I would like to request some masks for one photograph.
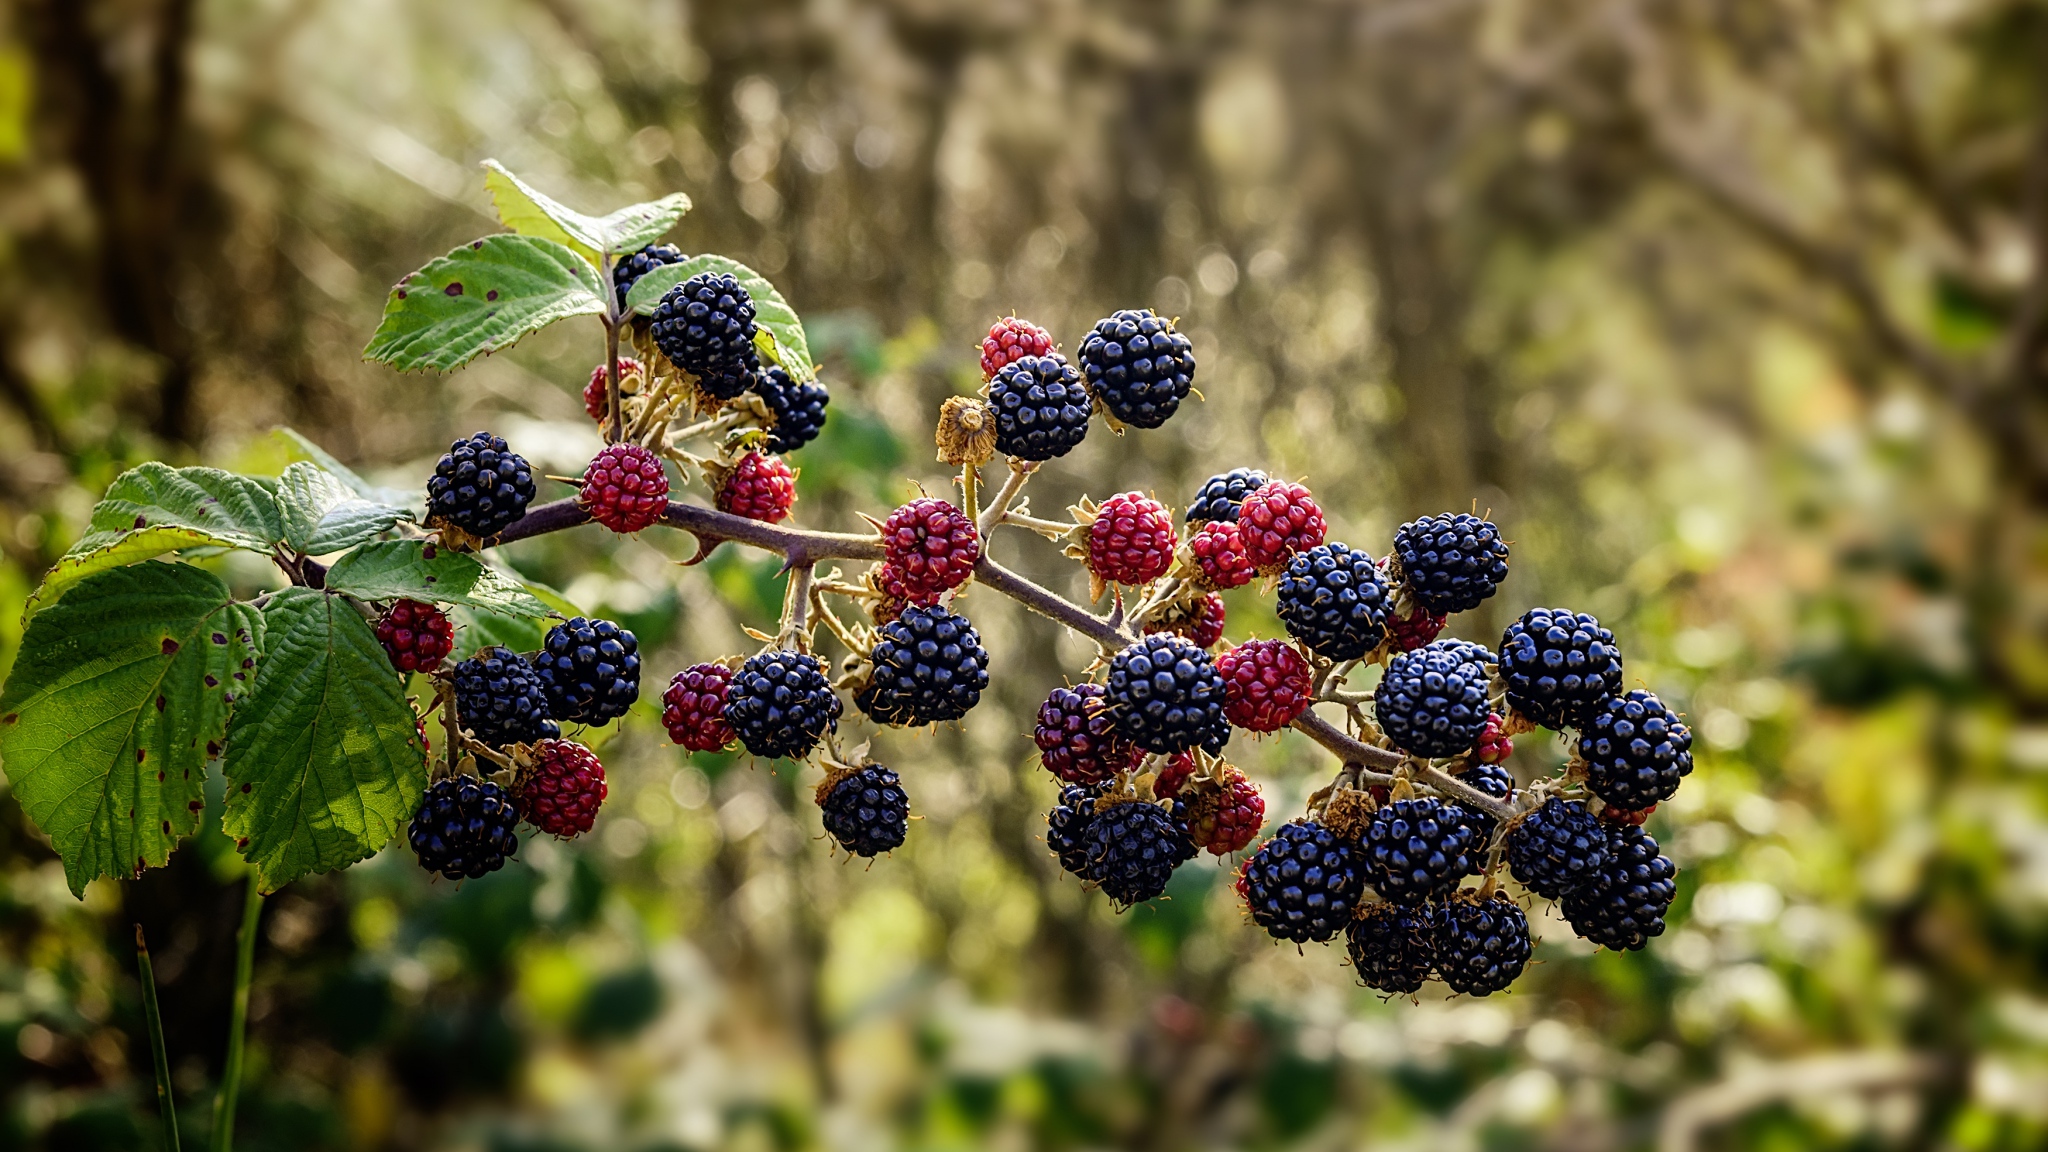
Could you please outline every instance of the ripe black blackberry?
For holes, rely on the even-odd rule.
[[[1578,726],[1590,708],[1621,690],[1624,663],[1611,631],[1601,626],[1594,616],[1560,609],[1534,608],[1505,630],[1500,647],[1500,668],[1509,705],[1536,723],[1555,729]]]
[[[1206,480],[1185,513],[1184,521],[1189,526],[1212,521],[1237,522],[1243,499],[1250,493],[1267,483],[1270,479],[1264,471],[1240,467]]]
[[[1000,367],[988,384],[988,404],[995,417],[995,445],[998,451],[1016,459],[1041,462],[1065,455],[1085,439],[1092,412],[1093,396],[1075,368],[1057,353],[1040,356],[1026,356]]]
[[[520,817],[510,795],[496,783],[462,775],[437,781],[428,786],[408,828],[408,840],[422,868],[454,880],[479,878],[499,869],[519,848],[515,829]]]
[[[1126,907],[1153,899],[1163,893],[1174,870],[1197,853],[1184,824],[1163,806],[1147,801],[1131,800],[1107,806],[1096,813],[1087,830],[1088,874],[1114,902]]]
[[[1062,788],[1058,802],[1048,813],[1047,844],[1055,853],[1064,871],[1083,879],[1089,879],[1091,851],[1090,830],[1094,819],[1096,800],[1101,792],[1100,786],[1076,786]]]
[[[772,454],[785,454],[811,442],[819,435],[826,420],[830,390],[816,381],[797,383],[779,366],[767,366],[755,375],[754,387],[774,418],[765,449]]]
[[[1391,801],[1381,807],[1367,824],[1360,841],[1367,883],[1386,901],[1414,905],[1450,890],[1473,869],[1473,854],[1479,846],[1465,809],[1431,796]]]
[[[1608,855],[1608,836],[1605,826],[1583,802],[1552,797],[1520,819],[1508,835],[1505,856],[1513,877],[1541,897],[1557,899],[1591,881],[1604,866]]]
[[[1079,345],[1078,357],[1085,379],[1111,415],[1124,424],[1141,429],[1157,428],[1170,418],[1191,389],[1196,365],[1189,339],[1175,331],[1172,322],[1145,309],[1119,311],[1099,321]]]
[[[1238,885],[1254,922],[1276,938],[1298,942],[1329,940],[1350,923],[1365,883],[1358,849],[1323,825],[1304,819],[1285,823],[1245,862]]]
[[[1496,892],[1486,896],[1470,889],[1457,892],[1433,909],[1435,959],[1438,976],[1457,993],[1485,996],[1506,988],[1521,974],[1532,950],[1526,914],[1504,894]]]
[[[896,773],[883,765],[868,765],[842,776],[821,791],[818,801],[826,831],[849,853],[869,858],[900,846],[906,838],[909,818],[909,801]]]
[[[1489,713],[1485,695],[1492,672],[1492,655],[1478,645],[1458,640],[1438,640],[1418,649],[1397,655],[1389,662],[1374,697],[1375,716],[1382,731],[1399,748],[1414,755],[1430,758],[1456,756],[1473,749],[1486,725]]]
[[[486,647],[454,667],[453,680],[458,721],[484,744],[499,747],[560,736],[560,729],[552,717],[545,683],[527,660],[506,647]]]
[[[1513,775],[1504,767],[1498,764],[1476,763],[1466,768],[1456,778],[1495,799],[1505,801],[1512,796],[1515,783]],[[1491,844],[1498,825],[1496,817],[1474,805],[1459,803],[1459,807],[1466,813],[1466,821],[1474,832],[1473,850],[1475,858],[1483,854]]]
[[[650,331],[656,345],[675,367],[696,376],[703,391],[721,400],[731,399],[753,386],[759,362],[754,342],[756,332],[755,311],[748,291],[729,273],[704,272],[671,289],[654,309]]]
[[[843,707],[827,679],[822,662],[814,655],[779,648],[748,657],[729,684],[722,716],[750,753],[759,757],[800,759],[808,754],[828,731],[834,731]]]
[[[1408,995],[1419,991],[1434,969],[1434,925],[1428,910],[1383,902],[1366,906],[1347,927],[1347,950],[1353,966],[1365,986],[1396,995]]]
[[[988,685],[988,656],[969,620],[940,606],[911,606],[879,630],[872,654],[873,670],[868,683],[855,696],[856,705],[871,718],[886,724],[911,726],[958,720],[978,703],[981,690]]]
[[[1690,729],[1655,695],[1640,689],[1608,698],[1588,711],[1577,747],[1586,767],[1586,784],[1589,790],[1608,804],[1625,810],[1640,810],[1669,799],[1692,769]]]
[[[1591,942],[1618,950],[1636,950],[1665,929],[1663,915],[1675,896],[1675,864],[1661,853],[1658,843],[1637,824],[1602,822],[1607,835],[1606,860],[1587,883],[1565,893],[1560,907],[1574,931]]]
[[[613,267],[612,276],[619,308],[623,312],[629,292],[640,277],[658,268],[684,261],[685,255],[677,246],[662,244],[650,244],[618,260]]]
[[[1225,684],[1208,653],[1184,637],[1172,634],[1147,635],[1118,653],[1111,664],[1106,684],[1106,699],[1119,731],[1139,747],[1151,752],[1178,753],[1197,747],[1216,754],[1229,739],[1230,728],[1224,714]]]
[[[1509,549],[1494,523],[1469,513],[1443,514],[1421,518],[1404,524],[1395,533],[1393,551],[1409,588],[1422,609],[1437,616],[1473,609],[1490,596],[1507,575]]]
[[[1318,654],[1335,662],[1361,658],[1378,646],[1384,637],[1390,594],[1372,557],[1343,543],[1328,542],[1294,555],[1278,585],[1277,614],[1290,634]]]
[[[542,650],[533,655],[532,663],[546,691],[551,716],[558,720],[596,725],[624,716],[639,696],[640,666],[635,635],[612,621],[577,616],[548,630]]]
[[[480,538],[492,537],[523,516],[537,489],[527,460],[510,451],[505,439],[480,430],[467,439],[453,441],[449,451],[440,458],[428,483],[428,524],[437,526],[445,524]]]

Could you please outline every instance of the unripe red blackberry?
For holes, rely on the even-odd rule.
[[[761,757],[799,759],[810,754],[826,733],[835,730],[843,707],[825,674],[823,663],[814,655],[784,649],[762,652],[746,660],[727,689],[723,718],[751,754]]]
[[[1118,773],[1135,767],[1145,754],[1117,733],[1113,717],[1108,713],[1103,686],[1091,682],[1068,687],[1055,687],[1038,710],[1033,736],[1046,769],[1062,780],[1074,784],[1097,784]]]
[[[1170,513],[1157,501],[1136,491],[1115,494],[1102,503],[1087,535],[1086,562],[1090,571],[1103,581],[1133,586],[1145,584],[1165,573],[1171,565],[1177,540]]]
[[[1242,501],[1249,493],[1266,484],[1270,479],[1264,471],[1248,468],[1237,468],[1228,472],[1210,477],[1203,485],[1185,513],[1184,520],[1189,526],[1207,522],[1237,522]]]
[[[1250,844],[1263,825],[1266,805],[1259,788],[1234,766],[1224,765],[1214,789],[1215,795],[1202,797],[1190,804],[1189,831],[1194,843],[1217,856],[1224,856],[1242,850]]]
[[[1437,639],[1448,619],[1441,615],[1432,615],[1418,608],[1405,616],[1390,613],[1387,620],[1388,634],[1395,650],[1401,652],[1412,651],[1427,645]]]
[[[1505,734],[1504,719],[1497,713],[1489,713],[1474,750],[1475,759],[1484,764],[1502,764],[1513,754],[1513,744],[1511,738]]]
[[[1189,540],[1189,552],[1199,575],[1196,583],[1204,589],[1219,590],[1239,587],[1249,583],[1256,574],[1256,569],[1244,550],[1239,530],[1235,521],[1216,520],[1203,523]]]
[[[921,497],[896,508],[880,528],[888,566],[899,574],[912,602],[929,601],[967,581],[980,555],[980,539],[972,518],[952,503],[934,497]]]
[[[723,718],[727,690],[734,673],[722,664],[700,663],[677,672],[663,695],[663,723],[673,742],[692,752],[719,751],[731,745],[737,737]]]
[[[1607,804],[1630,811],[1643,810],[1671,797],[1692,769],[1690,729],[1654,694],[1639,689],[1608,698],[1589,711],[1578,742],[1579,756],[1586,766],[1586,787]]]
[[[1410,995],[1420,990],[1433,971],[1435,926],[1429,909],[1382,902],[1366,906],[1347,927],[1347,951],[1355,971],[1366,986],[1395,995]]]
[[[787,517],[796,499],[795,476],[786,463],[778,457],[758,452],[747,452],[723,476],[714,497],[714,504],[718,510],[766,523],[778,523]]]
[[[578,496],[578,504],[597,522],[619,534],[636,533],[660,521],[668,506],[669,483],[661,459],[648,449],[637,444],[624,443],[607,446],[588,464]]]
[[[1238,887],[1254,922],[1277,939],[1299,942],[1330,940],[1350,922],[1365,885],[1357,848],[1324,826],[1304,819],[1283,824],[1243,865]]]
[[[1581,801],[1552,797],[1520,819],[1509,832],[1506,843],[1506,859],[1513,877],[1541,897],[1557,899],[1591,881],[1607,863],[1608,835],[1601,822]]]
[[[1146,634],[1170,633],[1189,639],[1198,647],[1207,650],[1222,640],[1228,610],[1221,596],[1211,592],[1191,602],[1173,605],[1148,620],[1145,626]]]
[[[1509,705],[1536,723],[1555,729],[1578,727],[1592,708],[1621,691],[1624,661],[1611,633],[1591,615],[1559,609],[1534,608],[1504,630],[1500,650],[1500,671]]]
[[[1384,734],[1401,750],[1427,758],[1457,756],[1474,748],[1489,715],[1485,694],[1492,674],[1491,654],[1476,644],[1457,640],[1439,640],[1421,649],[1396,655],[1389,663],[1374,696],[1375,717]]]
[[[1507,988],[1521,973],[1532,951],[1526,915],[1518,904],[1499,891],[1485,897],[1470,889],[1456,892],[1433,910],[1434,939],[1433,950],[1437,973],[1456,993],[1484,996]]]
[[[866,765],[820,787],[817,799],[825,829],[846,852],[868,858],[897,848],[906,840],[909,821],[909,801],[896,772],[881,765]]]
[[[1371,557],[1340,542],[1327,542],[1298,553],[1290,560],[1277,588],[1276,613],[1291,635],[1322,657],[1334,661],[1357,660],[1372,651],[1383,639],[1387,613],[1388,592]]]
[[[1076,354],[1086,379],[1111,416],[1131,427],[1151,429],[1162,425],[1191,391],[1196,362],[1188,339],[1174,330],[1172,322],[1145,309],[1121,310],[1098,322],[1082,341]]]
[[[1152,787],[1155,796],[1167,799],[1179,797],[1183,787],[1190,779],[1197,766],[1194,757],[1188,753],[1181,753],[1171,757],[1156,775]]]
[[[1360,841],[1368,882],[1383,899],[1414,905],[1446,892],[1473,870],[1472,854],[1476,839],[1464,809],[1431,796],[1391,801],[1374,813]]]
[[[534,745],[532,763],[523,768],[515,782],[513,794],[523,819],[538,831],[567,840],[590,830],[608,791],[604,770],[596,755],[579,743],[551,738]]]
[[[919,596],[914,597],[904,581],[900,572],[884,561],[871,567],[864,576],[864,583],[878,595],[867,602],[869,614],[874,624],[879,627],[899,618],[903,610],[913,603],[935,604],[938,595]]]
[[[1112,659],[1105,687],[1109,705],[1118,729],[1137,746],[1151,752],[1176,753],[1199,747],[1215,754],[1229,739],[1230,727],[1223,714],[1224,685],[1208,653],[1182,637],[1151,634],[1124,648]]]
[[[1216,665],[1225,683],[1225,715],[1231,724],[1254,732],[1271,733],[1287,727],[1310,705],[1313,694],[1313,672],[1308,662],[1291,646],[1280,640],[1253,640],[1228,649],[1217,658]]]
[[[590,418],[601,426],[608,422],[607,404],[609,383],[607,365],[601,361],[594,369],[583,391],[583,403]],[[618,358],[619,372],[622,379],[629,373],[645,371],[640,362],[633,358],[622,356]]]
[[[867,684],[856,694],[855,703],[867,716],[883,724],[913,726],[957,720],[974,707],[988,683],[988,656],[969,620],[942,607],[911,606],[904,609],[898,619],[880,628],[871,656],[872,671]]]
[[[1302,485],[1286,481],[1271,481],[1245,497],[1237,521],[1246,555],[1260,572],[1269,574],[1281,571],[1292,556],[1323,543],[1327,529],[1324,517],[1309,490]]]
[[[1665,929],[1663,915],[1675,897],[1675,864],[1661,853],[1658,843],[1638,826],[1627,824],[1604,824],[1608,839],[1606,861],[1594,872],[1590,881],[1567,892],[1561,901],[1561,910],[1576,933],[1599,945],[1618,950],[1636,950]]]
[[[984,381],[990,380],[1005,366],[1025,357],[1042,357],[1050,354],[1054,347],[1053,339],[1046,330],[1031,322],[1012,316],[998,319],[990,328],[980,346],[980,363]]]
[[[1395,533],[1393,555],[1398,558],[1402,574],[1417,603],[1427,612],[1443,615],[1475,608],[1490,596],[1507,575],[1509,549],[1494,523],[1468,513],[1448,513],[1418,519],[1402,525]]]
[[[1632,824],[1639,827],[1643,826],[1658,806],[1654,804],[1642,809],[1625,809],[1606,803],[1600,811],[1598,817],[1602,822]]]
[[[374,625],[375,635],[386,651],[394,667],[401,673],[431,672],[439,667],[452,648],[453,626],[446,615],[433,605],[408,599],[400,599]]]

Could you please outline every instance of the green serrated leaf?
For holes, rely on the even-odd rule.
[[[24,605],[24,619],[44,609],[85,578],[99,572],[185,548],[210,547],[240,549],[266,553],[282,535],[281,518],[268,482],[209,468],[176,468],[150,461],[118,476],[94,509],[85,534],[46,575],[42,584]]]
[[[285,527],[284,543],[299,555],[322,555],[341,551],[376,537],[408,515],[403,509],[364,500],[335,475],[310,462],[290,464],[279,478],[278,500]]]
[[[364,544],[340,558],[326,576],[326,588],[370,602],[403,598],[466,606],[511,616],[543,618],[553,610],[518,582],[468,554],[435,547],[430,556],[424,541],[386,541]]]
[[[773,347],[763,351],[796,380],[811,380],[816,376],[801,319],[770,281],[746,266],[723,256],[703,254],[644,273],[634,284],[627,297],[627,310],[642,315],[651,314],[663,295],[676,286],[703,272],[730,273],[746,288],[753,301],[758,329],[773,337]]]
[[[418,805],[427,778],[424,754],[401,683],[367,621],[343,598],[296,586],[275,594],[264,611],[268,630],[265,655],[251,692],[235,708],[227,734],[224,768],[230,784],[223,827],[256,869],[260,888],[268,893],[303,875],[340,868],[375,853],[404,825]]]
[[[413,273],[391,291],[380,325],[363,353],[365,359],[388,363],[401,370],[427,368],[448,371],[480,355],[508,348],[525,335],[568,316],[603,313],[605,289],[593,267],[575,251],[554,240],[524,235],[496,235],[471,242]]]
[[[281,426],[273,430],[273,436],[282,441],[294,459],[310,462],[332,474],[363,500],[403,509],[416,516],[422,512],[424,504],[423,493],[419,490],[396,489],[372,484],[342,463],[309,438],[289,427]]]
[[[654,201],[635,204],[617,210],[603,217],[598,223],[606,240],[606,251],[615,255],[630,253],[657,240],[668,232],[693,206],[690,197],[683,193],[674,193]]]
[[[126,877],[165,863],[180,838],[197,830],[207,762],[219,753],[231,700],[247,682],[263,640],[263,617],[250,606],[234,602],[226,585],[212,574],[184,564],[144,563],[92,574],[32,620],[0,701],[0,751],[12,789],[29,817],[58,850],[74,895],[99,876]]]
[[[571,617],[588,614],[548,585],[522,579],[500,569],[492,569],[499,578],[514,582],[541,603],[547,611],[544,617],[516,616],[475,606],[458,605],[450,615],[461,632],[456,651],[466,655],[487,646],[501,645],[519,652],[531,652],[540,648],[552,617]]]
[[[502,223],[520,234],[550,240],[568,247],[595,266],[605,248],[603,221],[575,211],[531,187],[493,158],[481,162],[486,171],[485,183]]]

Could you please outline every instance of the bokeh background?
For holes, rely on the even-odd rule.
[[[268,430],[289,423],[377,479],[416,486],[451,437],[489,426],[549,471],[574,473],[598,444],[575,395],[600,349],[596,325],[564,326],[451,377],[404,377],[357,360],[388,283],[494,225],[476,162],[492,156],[584,211],[686,189],[698,205],[672,239],[768,273],[804,314],[834,395],[825,438],[802,452],[801,524],[838,528],[947,481],[929,446],[936,403],[977,386],[972,343],[997,314],[1034,317],[1071,348],[1095,317],[1127,305],[1178,315],[1197,347],[1202,397],[1160,432],[1092,439],[1032,486],[1036,510],[1136,487],[1179,505],[1206,474],[1245,464],[1310,481],[1342,539],[1381,552],[1406,517],[1478,505],[1515,541],[1514,575],[1457,633],[1486,641],[1525,607],[1556,602],[1596,612],[1621,636],[1631,676],[1683,709],[1698,734],[1696,774],[1650,824],[1683,869],[1668,932],[1642,954],[1596,954],[1543,914],[1536,964],[1507,996],[1382,1002],[1329,949],[1277,947],[1242,921],[1222,867],[1187,866],[1164,901],[1121,916],[1060,873],[1038,837],[1053,790],[1024,737],[1033,705],[1086,651],[985,592],[964,601],[999,660],[993,690],[960,727],[876,739],[922,815],[905,848],[866,867],[829,856],[808,794],[816,777],[668,746],[648,700],[603,747],[613,791],[596,836],[526,844],[514,865],[478,883],[429,883],[403,852],[288,887],[264,909],[241,1148],[537,1151],[826,1148],[2035,1149],[2048,1139],[2048,7],[2018,0],[1478,0],[1083,2],[544,0],[16,0],[0,12],[0,656],[19,640],[17,608],[118,469],[148,457],[258,469],[284,461]],[[125,1150],[157,1146],[128,926],[153,940],[188,1144],[202,1139],[222,1056],[240,863],[213,832],[157,872],[70,898],[53,855],[0,791],[0,1148]],[[521,570],[639,631],[651,677],[749,646],[780,600],[771,560],[729,548],[693,570],[680,541],[583,533],[510,548]],[[1232,748],[1284,819],[1334,766],[1293,734]],[[1078,594],[1072,567],[1027,536],[995,545],[1003,560]],[[1554,741],[1523,738],[1515,760],[1525,780],[1562,761]],[[1277,634],[1265,607],[1235,596],[1230,636]]]

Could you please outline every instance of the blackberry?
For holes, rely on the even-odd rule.
[[[816,381],[797,383],[780,367],[770,365],[756,375],[755,388],[773,418],[766,448],[770,454],[785,454],[811,442],[819,435],[826,420],[830,390]]]
[[[1088,878],[1091,845],[1089,835],[1094,818],[1096,800],[1100,793],[1100,788],[1085,786],[1070,786],[1062,790],[1057,804],[1049,811],[1046,842],[1055,853],[1063,869],[1069,873],[1084,879]]]
[[[646,273],[664,266],[683,262],[686,258],[684,253],[674,245],[650,244],[635,252],[622,257],[613,265],[612,276],[619,309],[623,312],[626,306],[626,300],[634,284]]]
[[[1172,564],[1177,541],[1170,514],[1158,501],[1135,491],[1113,495],[1101,504],[1086,536],[1085,563],[1090,572],[1101,581],[1137,587],[1161,576]]]
[[[1375,692],[1374,711],[1382,732],[1402,751],[1428,758],[1456,756],[1472,750],[1484,729],[1489,713],[1485,696],[1492,673],[1492,655],[1477,645],[1457,640],[1438,640],[1422,648],[1394,656]]]
[[[1153,634],[1126,647],[1113,658],[1107,679],[1106,694],[1118,729],[1136,746],[1151,752],[1178,753],[1198,746],[1214,754],[1229,740],[1230,728],[1224,716],[1225,685],[1208,653],[1189,640],[1173,634]]]
[[[1500,666],[1508,703],[1530,720],[1554,729],[1577,727],[1591,707],[1622,690],[1623,660],[1612,633],[1590,615],[1560,609],[1534,608],[1504,631],[1500,648]]]
[[[1189,339],[1175,331],[1172,322],[1144,309],[1119,311],[1099,321],[1081,343],[1077,354],[1084,376],[1111,416],[1124,424],[1141,429],[1157,428],[1170,418],[1191,390],[1196,364]]]
[[[453,626],[446,615],[434,605],[408,599],[399,599],[374,623],[374,634],[385,649],[393,665],[400,673],[431,672],[438,668],[452,649]]]
[[[826,677],[822,662],[815,656],[790,650],[770,650],[748,658],[728,686],[722,716],[750,753],[759,757],[799,759],[808,754],[828,731],[834,731],[843,707]]]
[[[560,729],[551,716],[546,684],[525,658],[505,647],[486,647],[454,667],[453,681],[459,722],[485,744],[498,747],[560,736]]]
[[[1442,615],[1473,609],[1489,597],[1507,576],[1509,548],[1492,522],[1468,513],[1445,514],[1420,518],[1402,525],[1395,533],[1393,551],[1416,602],[1428,613]]]
[[[865,858],[900,847],[907,835],[910,804],[896,772],[886,767],[871,764],[847,774],[821,788],[818,800],[825,829],[845,851]]]
[[[600,361],[593,369],[583,391],[583,401],[587,415],[603,430],[608,422],[608,403],[609,391],[608,366]],[[633,395],[628,389],[634,385],[633,375],[639,372],[644,380],[644,367],[632,357],[621,356],[618,360],[622,397]]]
[[[1428,910],[1381,902],[1365,907],[1347,928],[1347,951],[1355,971],[1366,986],[1398,996],[1417,993],[1432,973],[1434,964],[1434,927]]]
[[[1015,459],[1040,462],[1066,455],[1086,438],[1092,411],[1092,395],[1076,370],[1062,357],[1056,354],[1024,357],[1002,366],[988,384],[988,403],[995,420],[995,443],[997,450]]]
[[[1513,877],[1539,896],[1556,900],[1592,880],[1607,863],[1608,833],[1599,819],[1580,801],[1552,797],[1520,819],[1507,836],[1505,856]]]
[[[520,772],[512,790],[523,819],[536,830],[565,840],[589,831],[608,792],[603,765],[587,747],[567,740],[543,740],[533,747],[533,761]]]
[[[511,797],[496,783],[462,775],[430,783],[409,826],[408,839],[421,867],[452,880],[475,879],[499,869],[519,848],[515,828],[519,817]]]
[[[1304,819],[1283,824],[1247,861],[1240,875],[1240,888],[1253,921],[1275,938],[1297,942],[1330,940],[1350,922],[1365,885],[1359,849],[1324,826]]]
[[[1447,622],[1444,616],[1431,614],[1417,608],[1405,616],[1390,614],[1387,625],[1389,637],[1396,651],[1411,651],[1424,646],[1436,639]]]
[[[1234,766],[1224,765],[1213,789],[1203,788],[1201,792],[1213,791],[1214,795],[1204,800],[1199,794],[1191,806],[1188,824],[1191,838],[1196,845],[1218,856],[1230,855],[1247,847],[1263,825],[1266,807],[1264,798],[1257,786]]]
[[[1497,892],[1484,897],[1474,890],[1464,890],[1454,894],[1433,910],[1434,952],[1438,975],[1454,992],[1483,996],[1505,989],[1521,974],[1532,951],[1526,913],[1506,895]]]
[[[704,391],[719,400],[730,400],[753,386],[759,363],[754,341],[756,333],[755,310],[748,291],[729,273],[703,272],[669,290],[652,313],[650,330],[655,344],[676,368],[695,376]]]
[[[1248,468],[1237,468],[1207,479],[1185,512],[1184,521],[1189,525],[1217,521],[1234,523],[1238,520],[1241,506],[1245,497],[1267,483],[1270,479],[1264,471]]]
[[[640,666],[635,635],[612,621],[577,616],[553,627],[545,636],[543,649],[533,656],[533,665],[546,691],[551,716],[559,720],[599,725],[624,716],[639,696]]]
[[[1258,572],[1244,551],[1240,532],[1236,523],[1229,521],[1209,521],[1201,524],[1188,541],[1187,552],[1197,572],[1196,586],[1205,590],[1218,590],[1240,587],[1251,582]]]
[[[1148,620],[1145,625],[1146,634],[1170,633],[1189,639],[1197,647],[1205,650],[1211,648],[1222,639],[1227,615],[1226,604],[1218,593],[1210,592],[1194,600],[1172,604]]]
[[[966,618],[940,607],[908,606],[897,619],[879,629],[872,653],[873,670],[869,682],[854,698],[863,713],[881,723],[910,726],[958,720],[978,703],[981,690],[988,685],[988,656],[976,631]]]
[[[1586,765],[1586,787],[1609,805],[1626,810],[1640,810],[1669,799],[1692,769],[1690,729],[1655,695],[1643,690],[1632,690],[1624,695],[1610,697],[1591,709],[1582,727],[1578,745],[1579,757]]]
[[[1095,814],[1086,833],[1089,875],[1114,902],[1127,907],[1153,899],[1163,893],[1174,870],[1197,853],[1185,827],[1167,809],[1155,803],[1133,800],[1109,805]]]
[[[974,521],[955,504],[935,497],[919,497],[895,509],[880,527],[888,567],[899,575],[910,600],[930,604],[943,593],[964,583],[971,575],[980,554],[980,538]]]
[[[1515,782],[1513,774],[1499,765],[1480,762],[1470,766],[1457,776],[1459,780],[1498,800],[1506,801],[1513,795]],[[1473,849],[1476,858],[1490,846],[1498,825],[1496,818],[1488,812],[1471,805],[1460,803],[1459,807],[1465,812],[1467,821],[1475,833]]]
[[[692,752],[722,750],[734,741],[735,735],[723,719],[727,690],[733,676],[732,670],[721,664],[700,663],[675,673],[663,696],[663,723],[673,742]]]
[[[1229,649],[1217,658],[1216,666],[1225,683],[1225,717],[1232,725],[1259,733],[1275,732],[1289,725],[1310,705],[1314,693],[1312,668],[1293,647],[1279,640],[1252,640]]]
[[[1675,897],[1675,864],[1661,853],[1658,843],[1637,824],[1604,824],[1607,837],[1607,858],[1588,882],[1564,894],[1560,907],[1574,931],[1594,943],[1618,950],[1639,950],[1649,938],[1664,932],[1663,915]]]
[[[1167,763],[1155,774],[1151,787],[1156,798],[1179,798],[1182,787],[1190,780],[1197,766],[1194,757],[1187,752],[1171,756]]]
[[[787,517],[797,497],[794,473],[784,461],[773,456],[751,451],[746,453],[730,468],[717,475],[713,505],[720,511],[771,524],[779,522]]]
[[[980,346],[980,362],[984,380],[992,379],[1003,367],[1022,358],[1047,356],[1054,351],[1054,343],[1050,334],[1036,324],[1012,316],[999,319],[992,325]]]
[[[647,448],[636,444],[612,444],[601,450],[586,469],[576,501],[595,521],[620,534],[636,533],[660,521],[666,512],[670,487],[661,459]]]
[[[1390,801],[1379,809],[1365,827],[1360,844],[1369,883],[1383,899],[1414,905],[1447,891],[1473,870],[1472,854],[1478,846],[1465,809],[1430,796]]]
[[[1490,713],[1474,749],[1474,757],[1482,763],[1497,764],[1505,762],[1513,753],[1513,741],[1505,732],[1505,720],[1497,713]]]
[[[525,459],[510,451],[505,439],[480,431],[465,439],[454,441],[447,453],[440,458],[428,483],[428,524],[435,526],[445,524],[482,539],[492,537],[523,516],[536,491],[532,471]]]
[[[1327,542],[1293,556],[1279,583],[1276,613],[1290,634],[1320,656],[1335,661],[1358,659],[1370,653],[1385,638],[1389,593],[1371,557],[1340,542]]]
[[[1246,496],[1237,521],[1242,545],[1247,557],[1261,573],[1276,574],[1287,568],[1292,556],[1324,543],[1327,531],[1326,521],[1314,497],[1304,485],[1284,481],[1271,481]]]
[[[1065,782],[1077,784],[1094,784],[1137,765],[1144,754],[1119,734],[1107,709],[1104,689],[1098,684],[1084,683],[1071,687],[1056,687],[1050,692],[1038,711],[1033,736],[1046,769]]]

